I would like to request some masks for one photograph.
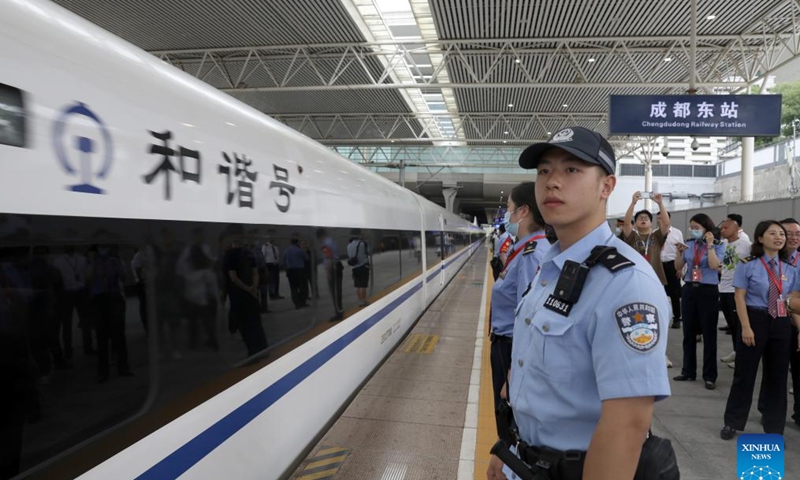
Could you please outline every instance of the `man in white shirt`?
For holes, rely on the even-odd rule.
[[[674,264],[677,254],[677,244],[683,243],[683,235],[681,231],[675,227],[671,226],[663,247],[661,253],[661,260],[666,278],[667,283],[665,286],[666,295],[670,298],[673,318],[671,328],[677,329],[681,327],[681,309],[680,305],[681,293],[681,284],[679,276]],[[667,212],[668,216],[672,216]]]
[[[742,239],[751,244],[753,244],[749,237],[742,228],[743,221],[743,217],[738,214],[733,213],[728,215],[727,214],[727,218],[735,222],[737,226],[738,232],[738,237]]]
[[[280,268],[279,261],[280,263],[279,249],[272,241],[274,235],[274,231],[269,231],[266,242],[262,247],[262,253],[265,259],[268,278],[269,299],[283,299],[279,292],[280,282]]]
[[[733,284],[734,272],[737,264],[744,258],[750,255],[751,243],[748,239],[743,238],[739,233],[739,224],[730,215],[720,226],[720,231],[725,249],[725,253],[721,263],[721,275],[719,285],[720,306],[731,334],[733,345],[733,351],[721,359],[722,362],[730,364],[735,361],[735,354],[737,346],[737,339],[740,333],[740,327],[734,299],[735,290]]]

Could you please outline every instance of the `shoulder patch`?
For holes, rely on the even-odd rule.
[[[592,252],[592,257],[597,256],[595,262],[602,265],[612,272],[616,272],[635,265],[635,263],[617,251],[615,247],[601,246],[597,246]]]
[[[614,313],[615,321],[622,338],[626,345],[637,352],[644,353],[653,349],[658,343],[660,339],[658,310],[652,304],[646,303],[631,303],[618,308]]]
[[[753,256],[750,256],[740,259],[740,262],[745,263],[746,263],[757,258],[758,257]]]
[[[534,252],[536,248],[537,242],[533,240],[527,242],[523,251],[522,252],[523,256],[527,255]]]

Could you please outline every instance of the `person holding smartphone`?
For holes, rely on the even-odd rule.
[[[719,311],[718,273],[724,253],[724,247],[715,236],[715,226],[710,217],[700,212],[690,219],[690,231],[692,238],[677,246],[679,254],[676,258],[675,265],[677,271],[682,271],[683,267],[687,266],[681,300],[683,322],[683,366],[681,374],[672,379],[676,381],[696,380],[697,364],[697,332],[701,330],[704,350],[702,372],[706,389],[714,390],[718,372],[716,360],[717,350],[717,327]]]

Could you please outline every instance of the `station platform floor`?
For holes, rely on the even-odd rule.
[[[496,439],[489,358],[488,317],[492,282],[486,248],[481,248],[467,263],[423,316],[409,335],[378,370],[290,478],[294,480],[411,480],[424,479],[485,480],[490,450]],[[723,441],[719,434],[733,370],[720,362],[716,390],[706,390],[702,382],[672,382],[672,397],[656,404],[652,433],[672,440],[683,480],[714,480],[736,477],[737,440]],[[800,430],[789,418],[786,429],[785,478],[793,478],[800,472]],[[668,341],[668,354],[676,366],[669,371],[670,379],[680,372],[682,332],[670,329]],[[754,401],[746,433],[762,433]],[[719,357],[729,353],[731,346],[730,337],[719,331],[718,341]]]

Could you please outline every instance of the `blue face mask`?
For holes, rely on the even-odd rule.
[[[510,219],[512,212],[506,212],[504,219],[504,225],[508,233],[513,236],[516,237],[518,233],[518,223],[511,223]]]
[[[695,239],[699,239],[703,237],[704,233],[702,229],[691,229],[690,232],[691,236]]]

